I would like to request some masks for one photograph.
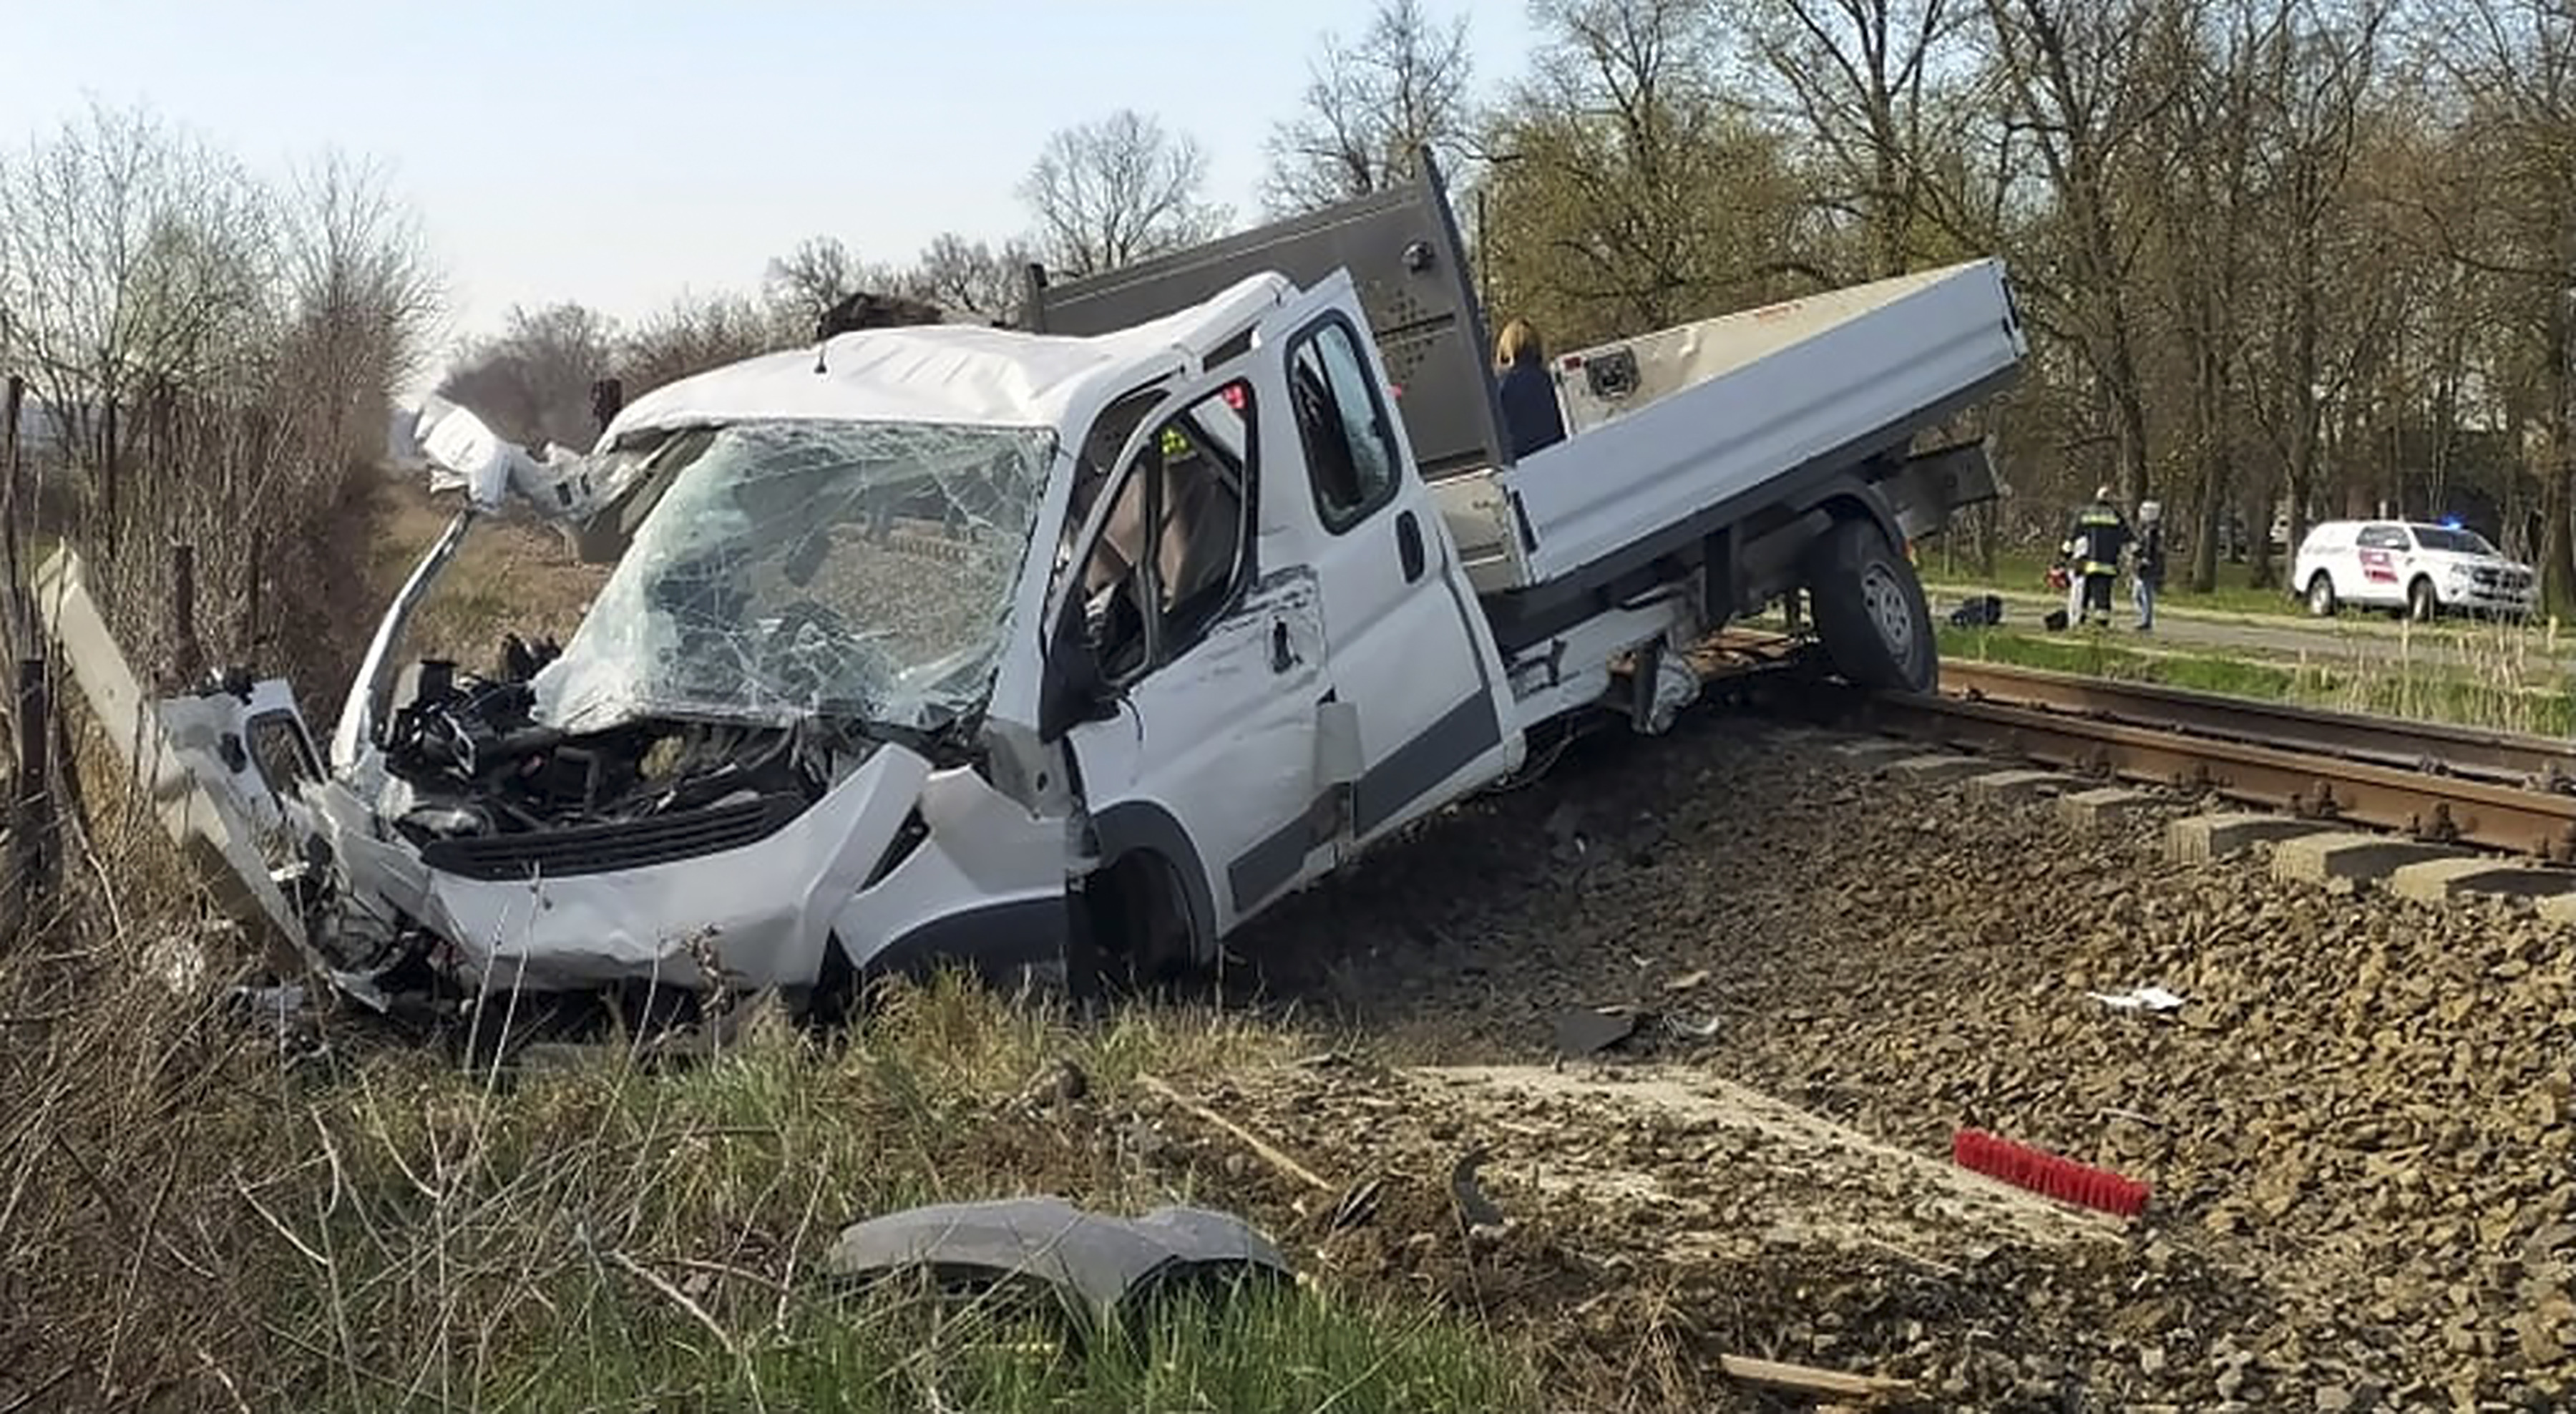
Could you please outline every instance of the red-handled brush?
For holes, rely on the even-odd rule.
[[[1954,1135],[1953,1158],[1957,1165],[2048,1197],[2129,1218],[2142,1211],[2151,1193],[2147,1185],[2107,1170],[2087,1165],[1979,1130],[1963,1129]]]

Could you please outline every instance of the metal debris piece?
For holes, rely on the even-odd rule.
[[[2088,992],[2089,997],[2113,1009],[2128,1011],[2142,1010],[2154,1013],[2164,1013],[2178,1009],[2185,1004],[2185,998],[2160,986],[2148,985],[2114,993]]]
[[[863,1221],[846,1229],[825,1257],[826,1270],[848,1279],[878,1279],[926,1269],[944,1290],[971,1296],[1006,1283],[1033,1279],[1052,1289],[1072,1312],[1103,1322],[1143,1298],[1192,1287],[1220,1292],[1248,1280],[1293,1281],[1289,1266],[1277,1246],[1237,1217],[1205,1209],[1169,1206],[1132,1219],[1095,1215],[1052,1195],[920,1207]]]
[[[1487,1149],[1478,1147],[1461,1156],[1453,1167],[1450,1182],[1451,1192],[1461,1223],[1471,1239],[1489,1238],[1501,1235],[1510,1229],[1511,1220],[1484,1195],[1477,1179],[1477,1171],[1490,1155]]]
[[[1586,1008],[1561,1013],[1554,1022],[1555,1049],[1562,1055],[1570,1057],[1595,1054],[1627,1040],[1637,1029],[1639,1018],[1636,1012]]]

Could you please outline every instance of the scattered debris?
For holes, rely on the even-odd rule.
[[[1140,1077],[1140,1084],[1154,1094],[1242,1143],[1251,1153],[1276,1170],[1310,1188],[1327,1193],[1338,1192],[1334,1185],[1241,1125],[1203,1104],[1187,1097],[1159,1077],[1149,1075]]]
[[[1490,1156],[1490,1150],[1480,1146],[1461,1156],[1453,1165],[1450,1178],[1450,1191],[1461,1225],[1471,1241],[1491,1240],[1511,1230],[1511,1220],[1485,1196],[1477,1178],[1477,1171]]]
[[[1664,984],[1664,990],[1669,993],[1685,992],[1696,989],[1708,980],[1709,974],[1706,969],[1694,969],[1670,979]]]
[[[1841,1371],[1735,1355],[1720,1356],[1720,1367],[1729,1376],[1743,1382],[1812,1395],[1840,1398],[1874,1399],[1911,1394],[1913,1386],[1906,1380],[1853,1374]]]
[[[2150,985],[2115,993],[2087,992],[2092,999],[2116,1010],[2142,1010],[2160,1014],[2178,1009],[2185,1004],[2185,998],[2160,986]]]
[[[1713,1039],[1721,1030],[1721,1022],[1717,1016],[1711,1015],[1695,1020],[1675,1016],[1665,1017],[1664,1024],[1668,1032],[1682,1039],[1703,1041]]]
[[[1954,1137],[1953,1160],[1963,1167],[2056,1199],[2126,1217],[2134,1217],[2144,1208],[2149,1196],[2148,1186],[2121,1175],[1977,1130],[1963,1129]]]
[[[1949,620],[1952,626],[1961,628],[1994,626],[2003,623],[2004,603],[2000,596],[1990,594],[1963,601],[1951,614]]]
[[[1555,1048],[1559,1054],[1568,1058],[1597,1054],[1628,1039],[1637,1030],[1639,1015],[1630,1009],[1592,1008],[1575,1010],[1559,1014],[1554,1024]]]
[[[1040,1070],[1022,1089],[1015,1106],[1026,1113],[1049,1113],[1060,1119],[1065,1117],[1076,1104],[1087,1097],[1090,1089],[1087,1074],[1070,1058],[1058,1058]]]
[[[1056,1196],[1042,1196],[919,1207],[862,1221],[844,1230],[823,1261],[836,1276],[864,1281],[926,1272],[946,1295],[971,1299],[1032,1279],[1052,1291],[1067,1310],[1101,1324],[1151,1298],[1187,1290],[1222,1297],[1249,1280],[1294,1281],[1287,1261],[1272,1242],[1238,1217],[1202,1208],[1168,1206],[1132,1219],[1091,1214]]]

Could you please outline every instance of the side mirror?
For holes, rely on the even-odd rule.
[[[1108,718],[1115,713],[1114,700],[1103,678],[1096,653],[1085,631],[1086,624],[1079,599],[1070,599],[1052,630],[1044,653],[1037,726],[1040,741],[1047,744],[1059,739],[1074,725]]]

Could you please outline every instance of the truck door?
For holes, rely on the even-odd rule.
[[[1079,648],[1094,666],[1096,706],[1065,732],[1105,863],[1148,850],[1176,873],[1201,948],[1265,902],[1331,863],[1332,830],[1315,816],[1317,704],[1325,689],[1321,607],[1313,574],[1300,564],[1272,574],[1258,535],[1266,425],[1274,416],[1239,361],[1153,406],[1100,481],[1065,561],[1054,612],[1080,616]]]
[[[1273,495],[1302,504],[1272,507],[1273,514],[1305,523],[1310,537],[1306,552],[1320,592],[1332,691],[1356,715],[1361,773],[1351,794],[1349,827],[1354,844],[1381,836],[1441,802],[1461,782],[1505,770],[1518,742],[1506,738],[1495,688],[1502,672],[1462,565],[1456,564],[1431,495],[1416,472],[1373,343],[1356,321],[1347,277],[1335,277],[1264,323],[1265,357],[1275,360],[1289,406],[1271,436],[1305,463],[1303,488],[1274,473],[1268,480]]]

